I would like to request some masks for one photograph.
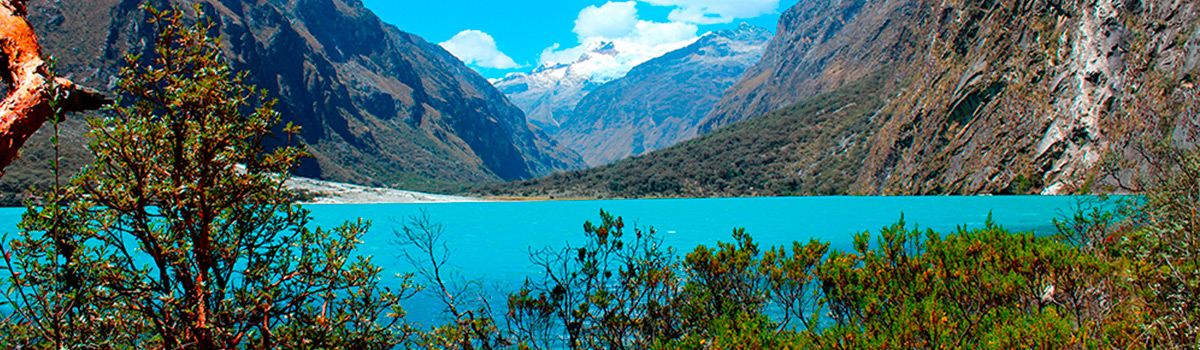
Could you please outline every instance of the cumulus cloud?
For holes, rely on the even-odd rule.
[[[693,24],[675,22],[665,23],[643,21],[639,21],[636,26],[636,30],[632,33],[626,39],[639,44],[649,46],[656,46],[666,44],[671,44],[689,40],[696,38],[698,27]]]
[[[681,22],[699,24],[707,24],[728,23],[740,18],[751,18],[773,13],[778,9],[779,0],[638,0],[646,3],[658,6],[676,7],[669,15],[669,20],[673,22]]]
[[[583,45],[576,46],[568,48],[564,48],[558,43],[556,43],[542,51],[539,57],[539,64],[544,65],[566,64],[578,60],[587,48]]]
[[[522,67],[511,58],[499,50],[493,37],[486,33],[478,30],[464,30],[445,42],[439,43],[442,47],[466,63],[484,68],[510,69]]]
[[[580,11],[573,30],[578,38],[578,45],[571,46],[556,44],[543,50],[539,58],[539,65],[550,65],[565,63],[573,63],[582,59],[587,59],[590,51],[608,44],[616,45],[618,50],[627,56],[647,56],[635,59],[616,58],[626,64],[635,63],[687,45],[697,38],[698,25],[725,23],[744,18],[752,18],[777,12],[780,0],[628,0],[624,1],[609,1],[599,6],[591,5]],[[668,17],[669,22],[657,22],[640,20],[636,6],[640,3],[673,8]]]
[[[578,46],[564,47],[557,43],[543,51],[538,62],[544,65],[575,62],[600,42],[614,43],[623,54],[629,55],[633,52],[655,55],[684,46],[697,37],[698,28],[695,24],[678,22],[653,22],[639,19],[636,7],[637,1],[628,1],[618,2],[610,1],[598,7],[593,5],[583,9],[576,20],[574,32],[578,35]],[[638,63],[645,59],[638,59],[631,62]]]
[[[637,11],[635,7],[636,1],[616,2],[610,1],[599,7],[589,6],[581,11],[575,22],[574,32],[578,35],[582,42],[588,38],[597,37],[601,38],[614,39],[627,36],[635,30],[638,23]]]

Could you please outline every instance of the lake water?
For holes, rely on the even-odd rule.
[[[410,204],[328,205],[309,205],[314,218],[313,224],[329,228],[348,220],[361,217],[374,223],[366,237],[360,253],[373,255],[375,263],[385,268],[385,283],[395,274],[413,271],[406,261],[397,254],[401,249],[391,243],[404,218],[428,211],[433,221],[444,225],[444,239],[451,249],[450,264],[455,273],[466,279],[478,279],[494,292],[514,291],[527,277],[536,277],[537,269],[529,262],[528,253],[531,248],[558,247],[583,241],[582,224],[586,221],[598,222],[600,209],[625,218],[626,225],[656,228],[666,243],[684,255],[700,244],[712,246],[719,241],[730,241],[732,229],[742,227],[764,248],[814,238],[831,243],[834,249],[849,250],[853,234],[866,231],[876,232],[882,227],[895,223],[903,214],[907,224],[947,232],[959,226],[981,227],[990,212],[995,222],[1015,231],[1033,231],[1039,234],[1053,234],[1054,230],[1051,220],[1072,213],[1083,203],[1096,201],[1093,197],[1031,196],[983,197],[820,197],[565,201]],[[411,322],[429,324],[442,319],[442,307],[429,296],[419,295],[404,303]],[[0,233],[15,233],[22,208],[0,208]],[[504,306],[503,294],[498,293],[492,302],[494,306]]]

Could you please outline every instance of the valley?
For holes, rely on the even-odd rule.
[[[325,0],[0,0],[0,57],[8,95],[0,106],[0,197],[0,211],[0,348],[265,349],[960,349],[1187,349],[1200,340],[1200,89],[1200,0],[595,0],[449,1]]]

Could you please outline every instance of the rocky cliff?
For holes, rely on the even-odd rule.
[[[889,194],[974,193],[1028,193],[1061,194],[1101,189],[1090,185],[1099,161],[1107,153],[1122,154],[1115,146],[1140,136],[1121,133],[1119,125],[1144,122],[1143,117],[1130,113],[1140,99],[1153,99],[1168,105],[1177,101],[1170,94],[1152,93],[1152,86],[1165,83],[1178,86],[1191,80],[1200,68],[1200,10],[1198,1],[1101,1],[951,1],[924,7],[912,17],[919,19],[920,51],[909,64],[897,66],[908,83],[881,113],[890,117],[871,141],[872,146],[854,188],[856,192]],[[1182,115],[1183,119],[1198,120],[1195,114]]]
[[[125,52],[146,52],[154,29],[139,6],[147,2],[160,8],[178,5],[190,12],[192,4],[200,4],[203,15],[213,20],[233,67],[248,72],[251,81],[280,100],[277,106],[284,120],[302,127],[301,137],[314,158],[297,169],[299,175],[336,181],[425,189],[439,183],[482,183],[529,178],[584,166],[579,157],[527,123],[524,114],[487,81],[442,48],[381,21],[357,0],[37,0],[30,2],[30,17],[43,39],[45,50],[58,59],[58,72],[90,86],[112,89]]]
[[[604,84],[585,96],[552,134],[555,139],[580,154],[590,166],[602,165],[618,159],[663,148],[696,136],[699,123],[719,100],[726,89],[733,85],[746,69],[758,62],[772,34],[764,29],[743,24],[737,29],[708,33],[686,47],[665,54],[635,67],[623,77]]]

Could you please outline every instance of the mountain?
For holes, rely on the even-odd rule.
[[[574,49],[565,50],[560,54],[567,55],[580,51],[573,61],[544,63],[528,73],[511,73],[493,84],[526,113],[531,123],[552,134],[570,114],[581,99],[600,85],[621,77],[639,64],[668,52],[689,45],[690,41],[652,46],[623,41],[592,40]]]
[[[671,148],[585,171],[560,174],[543,179],[479,188],[477,192],[533,195],[618,197],[859,193],[864,194],[1063,194],[1117,189],[1097,165],[1104,158],[1137,158],[1127,147],[1141,137],[1136,129],[1174,121],[1180,133],[1198,121],[1191,101],[1197,94],[1195,77],[1200,76],[1200,2],[1156,0],[1120,1],[813,0],[800,2],[782,14],[777,31],[761,61],[728,90],[701,129],[716,131]]]
[[[857,171],[868,151],[866,142],[871,130],[877,129],[882,120],[870,118],[884,105],[887,80],[883,74],[874,74],[832,92],[821,94],[758,118],[746,120],[661,150],[619,160],[607,165],[580,171],[565,172],[537,179],[475,187],[470,194],[477,196],[510,196],[556,198],[719,197],[817,194],[828,195],[848,194],[846,189],[856,180]]]
[[[720,101],[700,127],[701,132],[708,132],[735,122],[759,116],[787,106],[819,93],[831,91],[897,62],[904,62],[917,52],[915,36],[909,31],[914,24],[911,18],[904,18],[921,5],[921,1],[852,1],[808,0],[799,2],[781,15],[776,35],[768,46],[760,63],[747,70],[738,83]]]
[[[734,84],[746,69],[758,62],[772,34],[766,30],[743,23],[738,29],[711,32],[702,36],[692,44],[650,60],[635,67],[624,76],[600,86],[580,100],[572,112],[551,135],[565,146],[578,152],[590,166],[602,165],[621,158],[663,148],[695,136],[698,124],[719,100],[725,90]]]
[[[284,121],[302,127],[300,136],[314,157],[295,170],[299,175],[326,180],[427,190],[449,183],[483,183],[523,179],[584,166],[580,158],[528,123],[522,111],[486,80],[442,48],[381,21],[358,0],[36,0],[29,3],[30,18],[41,38],[46,53],[57,58],[57,72],[82,84],[112,90],[126,52],[145,53],[152,49],[154,25],[146,23],[147,14],[138,7],[148,2],[159,9],[177,5],[191,13],[192,4],[200,4],[202,14],[215,22],[214,34],[220,34],[227,57],[236,69],[247,72],[250,81],[280,100],[276,106]]]
[[[559,122],[569,114],[582,97],[594,90],[600,83],[591,80],[591,78],[573,71],[571,66],[566,64],[556,64],[547,66],[540,66],[529,73],[510,73],[500,80],[495,82],[495,86],[526,113],[531,123],[548,132],[554,132],[559,126]]]

